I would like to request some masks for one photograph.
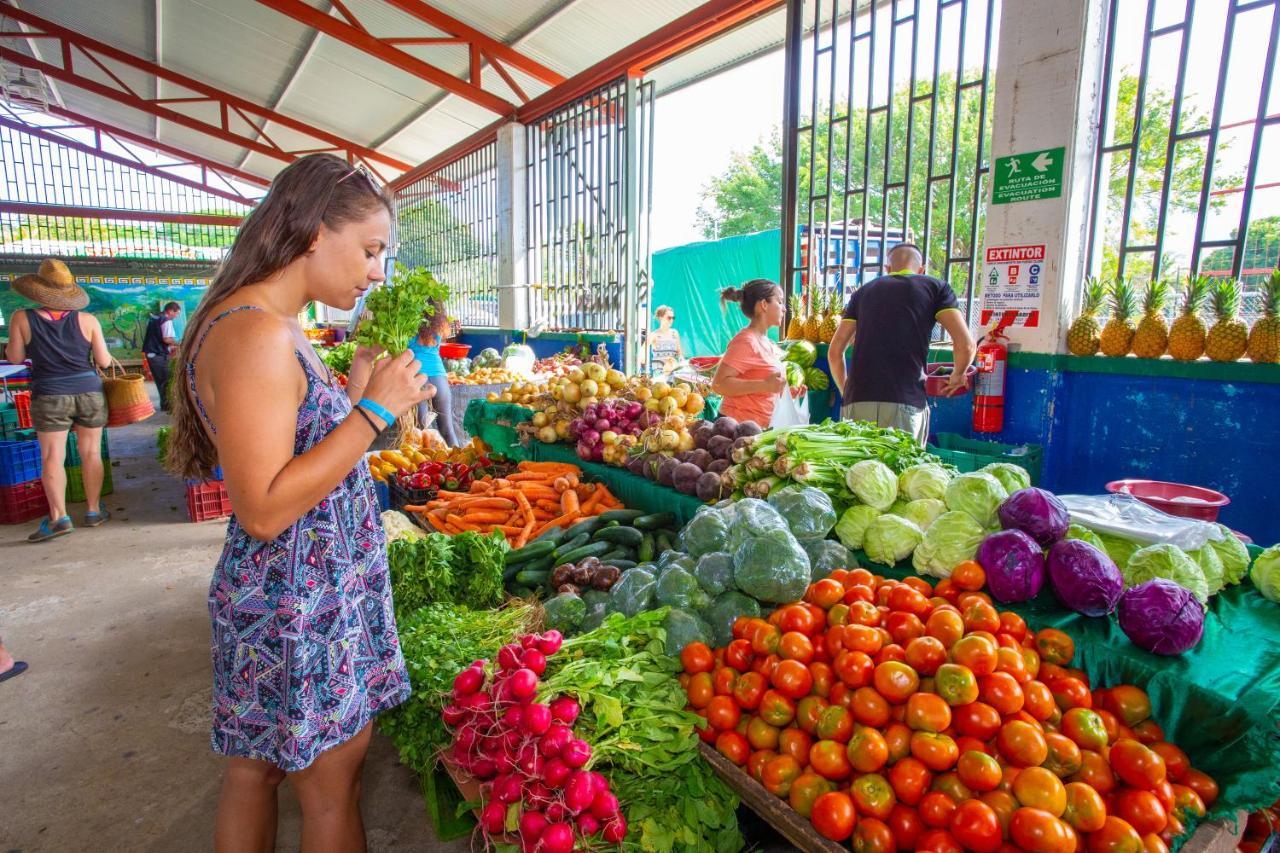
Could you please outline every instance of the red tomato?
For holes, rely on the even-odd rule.
[[[845,593],[845,587],[838,582],[829,578],[825,578],[811,585],[805,595],[805,600],[814,604],[826,610],[841,602]]]
[[[686,691],[689,704],[696,709],[706,708],[715,694],[712,676],[705,672],[700,672],[690,677]]]
[[[1092,695],[1088,687],[1082,680],[1072,677],[1063,677],[1052,680],[1049,684],[1056,703],[1063,711],[1076,707],[1083,707],[1088,708],[1092,706]]]
[[[750,747],[745,737],[735,731],[723,731],[717,736],[715,745],[716,749],[730,761],[739,766],[745,764],[750,752]]]
[[[1218,797],[1219,789],[1217,783],[1205,773],[1193,768],[1187,770],[1182,780],[1183,784],[1196,792],[1201,798],[1206,806],[1212,806]]]
[[[813,680],[812,692],[816,695],[822,697],[828,697],[835,678],[831,665],[820,660],[816,660],[809,667]]]
[[[1106,691],[1102,708],[1116,715],[1126,726],[1133,727],[1151,717],[1150,699],[1144,691],[1132,685],[1118,685]]]
[[[753,750],[776,750],[779,740],[779,729],[770,725],[760,718],[752,716],[748,723],[746,737]]]
[[[815,652],[813,644],[807,635],[796,631],[788,631],[782,635],[779,644],[779,654],[784,661],[789,660],[796,661],[803,665],[807,665],[813,661]]]
[[[799,633],[807,637],[813,634],[818,622],[813,613],[806,607],[801,604],[793,604],[782,608],[778,627],[785,633]]]
[[[680,654],[680,658],[685,672],[692,674],[709,672],[713,669],[714,661],[711,649],[703,642],[693,642],[685,645]]]
[[[1042,731],[1028,722],[1016,720],[1004,724],[997,735],[997,745],[1002,755],[1014,765],[1024,767],[1033,767],[1042,764],[1048,756],[1048,748]]]
[[[770,689],[765,692],[761,699],[758,710],[758,715],[771,725],[781,728],[790,724],[795,717],[796,711],[796,704],[792,699],[775,690]]]
[[[1134,828],[1121,818],[1113,816],[1106,816],[1102,828],[1086,835],[1087,853],[1143,853],[1144,848],[1142,838]]]
[[[865,818],[858,821],[851,840],[852,847],[855,853],[893,853],[896,848],[894,834],[890,828],[884,821],[874,818]]]
[[[946,649],[950,649],[964,634],[964,621],[958,612],[950,608],[935,608],[926,622],[926,636],[938,639]]]
[[[873,678],[875,667],[870,656],[865,652],[853,650],[844,650],[834,660],[833,668],[836,675],[844,685],[854,689],[870,685]]]
[[[752,711],[758,708],[766,688],[765,678],[756,672],[745,672],[736,681],[733,691],[733,699],[744,710]]]
[[[1086,784],[1079,782],[1071,782],[1065,786],[1066,804],[1062,817],[1073,829],[1082,834],[1092,833],[1104,828],[1107,812],[1104,800],[1098,792]]]
[[[813,678],[806,665],[794,658],[781,661],[770,677],[771,683],[775,690],[788,697],[797,700],[809,695],[813,685]]]
[[[1149,719],[1139,723],[1133,727],[1134,736],[1139,742],[1149,746],[1153,744],[1164,740],[1164,734],[1163,729],[1153,720]]]
[[[866,773],[855,779],[850,786],[850,792],[860,816],[869,817],[885,820],[889,817],[896,802],[895,794],[889,782],[883,775],[876,773]]]
[[[985,571],[976,560],[967,560],[959,563],[953,569],[950,579],[953,585],[960,590],[969,591],[977,591],[982,589],[986,582]]]
[[[973,790],[981,792],[992,791],[999,787],[1002,780],[1001,768],[995,758],[983,752],[971,750],[961,754],[957,762],[957,772],[962,782]]]
[[[1102,719],[1097,712],[1087,708],[1077,707],[1064,711],[1060,726],[1061,732],[1084,750],[1098,750],[1107,744],[1107,734]]]
[[[850,738],[846,751],[851,766],[856,772],[869,773],[878,771],[889,762],[889,748],[884,736],[875,728],[863,726]]]
[[[1017,614],[1010,611],[1005,611],[1000,613],[1000,629],[999,633],[1008,635],[1020,643],[1025,638],[1028,632],[1027,625],[1024,619]]]
[[[771,678],[773,673],[781,661],[780,657],[775,654],[770,654],[766,656],[758,656],[754,661],[752,665],[752,670],[764,676],[767,680]]]
[[[907,700],[904,722],[910,729],[931,732],[942,732],[952,725],[952,709],[940,696],[930,693],[914,693]]]
[[[813,772],[806,771],[795,778],[791,785],[788,797],[791,807],[803,816],[807,818],[811,816],[812,808],[815,801],[824,794],[835,790],[835,784]]]
[[[1012,715],[1023,708],[1025,698],[1022,686],[1009,673],[997,671],[989,675],[982,676],[978,681],[980,699],[993,707],[1002,715]]]
[[[889,779],[900,802],[912,806],[918,805],[928,788],[932,778],[928,768],[921,762],[913,757],[906,757],[890,766]]]
[[[1167,778],[1174,782],[1181,782],[1190,768],[1190,763],[1186,753],[1173,744],[1161,741],[1150,745],[1151,749],[1165,761]]]
[[[922,731],[917,731],[911,736],[911,754],[932,771],[939,772],[951,769],[959,758],[958,748],[953,739],[946,735]]]
[[[785,798],[789,795],[793,782],[801,773],[801,766],[795,759],[787,755],[780,755],[769,760],[764,766],[761,772],[760,782],[768,791],[776,796]]]
[[[996,790],[981,794],[979,799],[991,807],[995,812],[1001,824],[1002,830],[1007,838],[1008,828],[1013,812],[1020,808],[1017,800],[1007,790]]]
[[[895,611],[902,611],[921,617],[926,617],[932,607],[925,593],[911,585],[904,582],[893,587],[890,591],[887,602],[889,607]]]
[[[971,799],[960,804],[953,813],[949,825],[950,832],[965,849],[982,853],[995,853],[1003,842],[1002,828],[995,811],[988,805],[980,800]]]
[[[1125,783],[1135,788],[1149,790],[1155,787],[1165,780],[1167,773],[1164,761],[1159,754],[1135,740],[1122,738],[1112,744],[1109,755],[1109,761],[1116,775]]]
[[[896,643],[887,643],[881,649],[872,659],[878,665],[888,662],[892,662],[905,663],[905,652],[904,648]]]
[[[918,850],[928,853],[963,853],[963,848],[951,833],[943,829],[934,829],[923,833],[918,841]]]
[[[852,715],[847,708],[837,705],[830,706],[823,710],[818,719],[815,732],[818,738],[826,740],[832,740],[842,743],[848,743],[853,733],[854,722]]]
[[[745,639],[734,639],[727,647],[725,653],[725,661],[727,665],[741,672],[746,672],[751,666],[754,656],[750,641]]]
[[[695,730],[699,737],[702,741],[713,745],[719,732],[706,721],[705,710],[699,710],[697,713],[700,719],[695,725]]]
[[[1067,779],[1071,782],[1081,782],[1088,785],[1096,790],[1101,794],[1108,794],[1116,789],[1116,780],[1113,772],[1105,757],[1099,753],[1091,750],[1081,750],[1081,768]]]
[[[1186,786],[1174,785],[1174,813],[1184,821],[1189,817],[1201,818],[1206,814],[1206,806],[1199,794]]]
[[[948,826],[952,817],[958,806],[951,797],[939,791],[930,791],[921,799],[918,808],[922,822],[928,827],[939,828],[944,828]]]
[[[1037,720],[1042,721],[1050,719],[1060,712],[1050,688],[1039,680],[1031,679],[1022,684],[1022,690],[1024,697],[1024,704],[1023,709],[1032,717]]]
[[[999,612],[986,598],[977,598],[975,593],[970,593],[968,599],[961,599],[961,613],[968,631],[984,631],[994,635],[1000,628]]]
[[[958,732],[985,742],[995,737],[1000,730],[1002,723],[999,712],[986,703],[975,701],[953,708],[953,723]]]
[[[925,632],[925,626],[920,617],[913,613],[898,611],[890,614],[885,621],[885,628],[894,642],[905,647],[914,639],[924,636]]]
[[[920,675],[933,676],[941,665],[945,664],[947,657],[947,651],[941,640],[931,636],[919,636],[907,643],[905,649],[906,663]]]
[[[1027,767],[1019,772],[1012,785],[1012,793],[1023,806],[1043,810],[1058,818],[1062,815],[1066,807],[1067,797],[1065,788],[1060,779],[1045,767]]]
[[[1045,733],[1045,738],[1048,749],[1048,755],[1043,766],[1062,779],[1074,774],[1082,768],[1082,752],[1078,746],[1066,736],[1056,732],[1049,731]]]
[[[1030,853],[1069,853],[1076,848],[1075,838],[1071,829],[1060,819],[1040,809],[1024,807],[1016,810],[1011,818],[1009,830],[1011,839],[1018,847]]]
[[[771,655],[777,652],[781,637],[781,633],[776,626],[767,623],[757,627],[750,638],[752,650],[756,655],[763,656]]]
[[[733,668],[726,666],[720,666],[714,672],[712,676],[713,682],[713,690],[716,695],[724,695],[731,696],[736,685],[739,674]]]
[[[795,724],[802,730],[811,735],[816,734],[817,724],[822,715],[831,705],[825,700],[817,696],[808,696],[799,701],[795,716]]]
[[[862,687],[853,692],[852,709],[856,720],[864,725],[882,727],[890,721],[890,711],[889,704],[883,696],[871,687]]]
[[[914,851],[919,838],[924,831],[924,827],[916,809],[900,804],[894,806],[887,823],[891,830],[896,844],[899,851]]]
[[[706,705],[708,722],[716,729],[722,731],[729,731],[734,729],[738,724],[741,718],[740,709],[730,697],[722,696],[713,696]]]
[[[1043,661],[1060,666],[1067,666],[1074,655],[1074,642],[1070,636],[1059,630],[1051,628],[1046,628],[1036,633],[1035,640],[1037,649]]]
[[[995,671],[998,661],[996,644],[983,636],[968,634],[956,642],[950,649],[951,662],[967,668],[974,676],[989,675]]]
[[[919,678],[916,672],[903,662],[889,661],[877,666],[874,671],[873,683],[877,692],[892,704],[903,704],[919,687]]]
[[[1167,813],[1157,797],[1152,792],[1133,789],[1120,789],[1115,798],[1115,814],[1125,820],[1141,835],[1164,831],[1168,818]]]
[[[809,758],[809,754],[813,741],[809,734],[795,727],[787,727],[780,732],[778,749],[779,753],[789,755],[796,759],[802,765],[807,765]]]
[[[819,740],[813,744],[810,750],[808,765],[811,769],[824,777],[833,781],[839,781],[849,777],[852,768],[849,762],[845,746],[835,741],[827,740]]]
[[[760,750],[750,754],[746,766],[748,774],[757,781],[761,780],[763,769],[765,765],[772,759],[776,757],[777,753],[770,750]]]
[[[823,836],[834,841],[844,841],[852,834],[856,821],[856,811],[852,799],[846,794],[838,792],[830,792],[822,795],[814,802],[810,818],[815,829]]]

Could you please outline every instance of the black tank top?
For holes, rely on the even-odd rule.
[[[34,396],[70,395],[103,390],[101,379],[93,368],[91,357],[91,344],[81,330],[77,311],[69,311],[57,320],[51,320],[37,310],[28,310],[26,314],[31,328],[31,340],[27,348],[27,355],[32,363],[32,391]]]

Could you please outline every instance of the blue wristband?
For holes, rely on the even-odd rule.
[[[378,403],[367,398],[362,398],[357,405],[381,419],[389,428],[396,420],[390,411]]]

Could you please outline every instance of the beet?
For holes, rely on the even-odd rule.
[[[676,469],[681,463],[673,457],[667,456],[661,458],[657,470],[657,482],[661,485],[670,487],[673,486],[673,477]]]
[[[708,442],[716,433],[715,425],[711,422],[706,420],[699,420],[691,427],[689,431],[693,439],[696,448],[705,448]]]
[[[687,458],[681,460],[695,465],[702,470],[707,470],[709,465],[715,460],[712,455],[707,449],[696,449],[688,452]]]
[[[696,482],[695,493],[699,499],[705,501],[714,501],[720,498],[722,490],[722,486],[720,474],[712,471],[708,471],[700,475]]]
[[[718,436],[722,436],[731,440],[735,438],[739,423],[735,418],[728,416],[721,416],[714,421],[715,431]]]
[[[707,450],[713,458],[720,459],[728,459],[733,444],[733,439],[720,434],[716,434],[708,443]]]
[[[727,459],[713,459],[705,468],[704,470],[718,475],[723,473],[732,463]]]
[[[763,430],[755,421],[744,421],[739,423],[735,431],[735,438],[749,437],[761,434]]]
[[[672,474],[672,485],[679,491],[685,494],[694,494],[699,480],[703,475],[703,471],[697,466],[688,462],[681,462],[675,467]]]

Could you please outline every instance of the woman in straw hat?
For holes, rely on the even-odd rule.
[[[94,366],[105,368],[111,363],[100,322],[91,314],[81,312],[90,299],[61,260],[46,259],[35,274],[21,276],[12,283],[11,288],[40,307],[15,312],[6,356],[14,364],[30,358],[32,378],[31,416],[42,454],[42,482],[49,506],[49,515],[28,538],[30,542],[41,542],[73,531],[73,523],[66,511],[66,476],[64,465],[68,431],[74,427],[82,462],[82,474],[87,504],[84,525],[95,528],[109,519],[109,513],[99,507],[104,471],[100,451],[101,433],[108,416],[102,381]]]

